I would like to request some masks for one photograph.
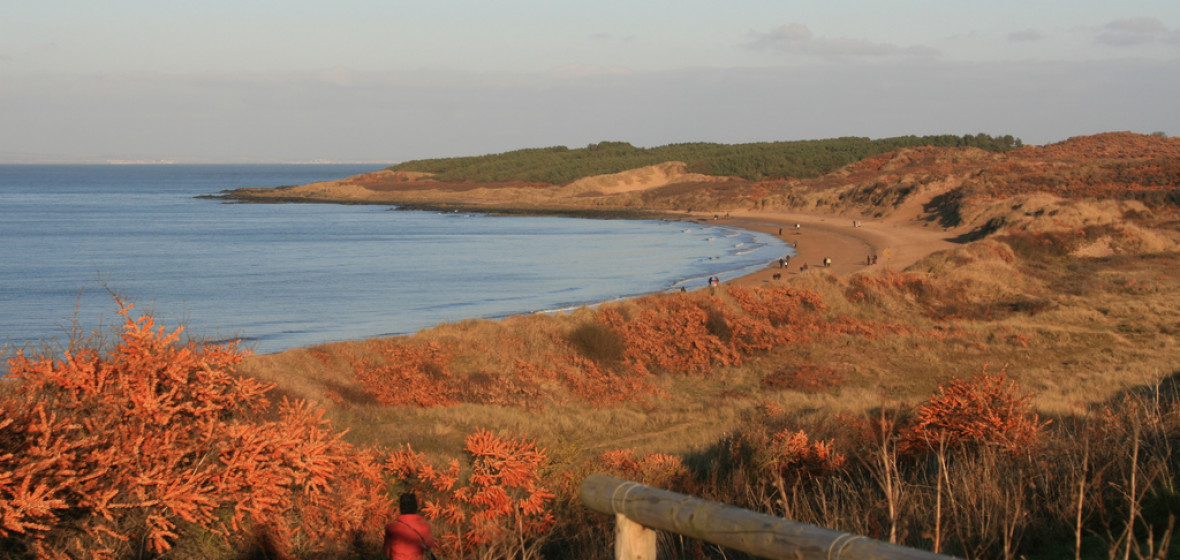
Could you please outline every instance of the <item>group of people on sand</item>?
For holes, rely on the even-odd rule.
[[[790,263],[790,256],[784,256],[778,260],[779,268],[782,269],[789,267]],[[833,262],[831,257],[825,257],[823,260],[823,266],[826,268],[830,268]],[[810,268],[805,262],[800,268],[800,272],[805,272]],[[777,278],[780,275],[776,275]]]
[[[830,268],[832,265],[832,261],[831,257],[825,257],[823,260],[823,266],[826,268]],[[806,272],[810,269],[809,264],[805,263],[800,266],[799,272],[801,273]]]

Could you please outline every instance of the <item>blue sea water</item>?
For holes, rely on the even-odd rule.
[[[697,223],[650,220],[600,220],[542,217],[497,217],[472,214],[396,211],[387,206],[308,204],[231,204],[193,197],[241,187],[271,187],[342,178],[380,168],[373,165],[0,165],[0,345],[13,349],[48,342],[64,343],[74,322],[85,331],[119,324],[111,292],[131,301],[168,327],[185,326],[188,336],[218,340],[240,336],[255,352],[266,353],[327,342],[409,333],[445,322],[569,308],[659,291],[703,287],[708,277],[732,278],[763,267],[791,250],[772,236]]]

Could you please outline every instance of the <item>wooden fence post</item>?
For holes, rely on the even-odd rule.
[[[830,530],[651,487],[601,474],[590,474],[581,486],[581,501],[592,510],[617,516],[618,536],[615,547],[617,560],[655,560],[655,530],[667,531],[773,560],[949,560],[948,556],[900,546],[862,536]]]
[[[656,560],[657,554],[657,532],[631,520],[622,514],[616,514],[615,560]]]

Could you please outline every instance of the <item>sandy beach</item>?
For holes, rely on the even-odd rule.
[[[950,240],[963,232],[948,230],[920,219],[923,205],[933,194],[933,190],[891,209],[889,215],[883,219],[822,213],[742,210],[717,215],[707,212],[690,213],[684,218],[702,222],[709,221],[741,229],[755,230],[774,235],[795,247],[796,254],[785,269],[774,263],[766,269],[729,281],[749,285],[756,285],[774,281],[774,275],[799,274],[804,264],[810,269],[824,268],[825,259],[831,259],[830,272],[846,275],[870,266],[904,269],[928,254],[955,247]],[[657,188],[684,181],[702,181],[719,179],[687,173],[683,163],[668,162],[622,172],[584,178],[564,186],[558,191],[539,191],[535,188],[509,187],[475,190],[431,183],[427,190],[406,189],[406,185],[419,177],[407,177],[385,170],[339,180],[280,189],[243,189],[246,199],[273,199],[348,201],[375,204],[400,202],[393,194],[431,201],[450,201],[477,205],[490,202],[511,203],[527,210],[540,193],[562,200],[589,190],[599,195],[627,193]],[[873,255],[877,264],[869,264]]]
[[[758,212],[731,212],[716,219],[717,223],[772,234],[795,246],[796,254],[785,269],[780,269],[777,263],[764,269],[731,281],[741,285],[763,285],[774,282],[774,274],[789,275],[800,274],[804,265],[813,270],[824,268],[825,259],[831,258],[831,265],[827,270],[844,276],[871,266],[888,267],[899,270],[906,268],[927,255],[957,246],[951,239],[961,233],[915,222],[911,216],[894,216],[886,220],[877,220],[828,214]],[[869,258],[876,255],[877,263],[870,266]]]

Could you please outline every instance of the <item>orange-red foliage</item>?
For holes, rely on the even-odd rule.
[[[941,388],[918,408],[914,424],[902,433],[902,449],[910,452],[937,449],[939,445],[956,446],[967,444],[991,445],[1012,453],[1024,451],[1036,443],[1047,423],[1042,423],[1031,405],[1031,395],[1021,395],[1015,382],[1002,373],[998,375],[989,375],[986,371],[971,379],[956,379]]]
[[[810,339],[809,335],[817,332],[820,318],[819,313],[827,308],[818,294],[793,289],[789,287],[757,288],[753,289],[730,285],[727,291],[744,314],[726,314],[732,334],[731,343],[735,350],[745,355],[768,351],[780,345],[803,342]]]
[[[816,393],[823,392],[838,386],[842,383],[843,379],[842,375],[831,368],[810,364],[804,364],[794,368],[773,373],[762,379],[761,386],[770,389],[783,389],[809,393]]]
[[[815,312],[824,311],[826,307],[818,293],[795,289],[788,286],[779,286],[767,288],[753,288],[731,285],[726,287],[728,293],[745,313],[752,318],[763,320],[775,327],[814,323]]]
[[[834,451],[832,441],[813,441],[804,430],[793,431],[788,429],[775,434],[772,439],[772,450],[773,454],[770,467],[781,475],[796,478],[825,475],[840,469],[848,462],[844,454]]]
[[[591,360],[576,355],[572,355],[567,358],[569,365],[564,371],[563,380],[574,394],[584,399],[595,406],[604,406],[637,399],[658,393],[658,389],[652,382],[649,374],[642,369],[633,372],[608,369]]]
[[[686,484],[691,478],[691,473],[679,457],[661,453],[650,453],[637,456],[633,449],[619,449],[605,452],[598,458],[602,470],[615,476],[625,479],[660,488],[673,488],[683,492]]]
[[[67,352],[62,359],[18,355],[9,362],[10,377],[20,380],[15,392],[3,401],[0,414],[0,534],[40,557],[60,557],[79,553],[103,559],[141,546],[155,555],[171,549],[182,522],[230,536],[248,530],[264,532],[283,549],[304,536],[313,544],[347,543],[351,532],[363,530],[389,503],[372,489],[381,487],[374,462],[339,438],[317,412],[300,403],[283,403],[278,420],[263,422],[253,420],[270,405],[263,396],[268,387],[228,373],[246,353],[234,345],[178,344],[179,330],[167,334],[149,317],[132,318],[131,305],[120,302],[120,314],[126,318],[120,342],[106,356],[91,348]]]
[[[656,371],[671,373],[702,374],[715,365],[730,365],[740,360],[738,354],[709,329],[709,312],[702,304],[702,298],[678,297],[652,297],[643,299],[631,318],[625,318],[615,307],[605,308],[599,312],[599,320],[621,333],[626,349],[624,353],[626,361],[640,372]]]
[[[871,157],[845,167],[839,172],[800,181],[800,187],[821,190],[853,184],[861,186],[850,196],[854,200],[878,205],[896,203],[895,199],[918,183],[930,183],[962,176],[961,196],[1000,199],[1036,192],[1043,192],[1064,198],[1135,198],[1150,204],[1175,205],[1174,185],[1180,182],[1180,139],[1125,133],[1107,133],[1075,138],[1044,146],[1030,146],[1000,154],[971,149],[929,147],[904,149]]]
[[[1169,192],[1180,179],[1180,140],[1128,133],[1107,133],[1075,138],[1042,147],[1027,147],[1007,154],[1012,162],[987,170],[993,179],[987,182],[989,196],[1002,197],[1033,191],[1042,191],[1066,198],[1120,198],[1139,197],[1149,201],[1154,199],[1144,194]]]
[[[845,334],[872,336],[883,330],[900,330],[896,325],[873,325],[848,317],[827,317],[825,305],[818,294],[786,287],[754,288],[727,286],[728,299],[702,294],[645,297],[620,305],[602,305],[589,328],[580,329],[577,340],[556,341],[552,350],[525,349],[517,338],[503,335],[496,347],[424,344],[403,340],[368,341],[361,351],[345,351],[338,355],[350,364],[359,383],[383,405],[433,407],[468,402],[528,406],[564,396],[546,391],[556,380],[573,395],[598,406],[643,399],[658,393],[652,374],[702,375],[716,367],[738,364],[749,357],[786,345],[818,340],[826,336]],[[455,374],[450,365],[466,361],[463,352],[478,353],[481,363],[495,364],[482,371]]]
[[[382,404],[397,406],[413,406],[425,408],[458,404],[454,397],[458,389],[453,381],[453,375],[449,368],[450,355],[436,343],[419,346],[381,342],[376,342],[372,345],[379,351],[383,362],[380,366],[366,359],[353,359],[352,363],[357,381]]]
[[[391,454],[385,465],[400,479],[406,480],[414,490],[425,496],[424,516],[443,523],[445,529],[435,538],[445,556],[460,557],[477,549],[498,549],[517,550],[525,539],[535,538],[549,529],[555,521],[549,506],[555,495],[542,484],[541,469],[548,462],[544,450],[538,449],[533,442],[499,436],[489,431],[480,429],[468,436],[465,447],[471,471],[464,481],[459,462],[453,459],[444,470],[431,465],[423,455],[406,448]]]
[[[626,316],[616,307],[603,307],[597,318],[620,333],[626,348],[623,355],[636,372],[655,372],[700,375],[714,367],[741,363],[746,357],[766,352],[783,345],[813,340],[824,335],[847,333],[872,335],[873,327],[847,318],[828,319],[822,314],[827,308],[818,294],[789,287],[753,288],[727,285],[727,293],[736,304],[736,308],[713,296],[650,297],[637,300]]]

